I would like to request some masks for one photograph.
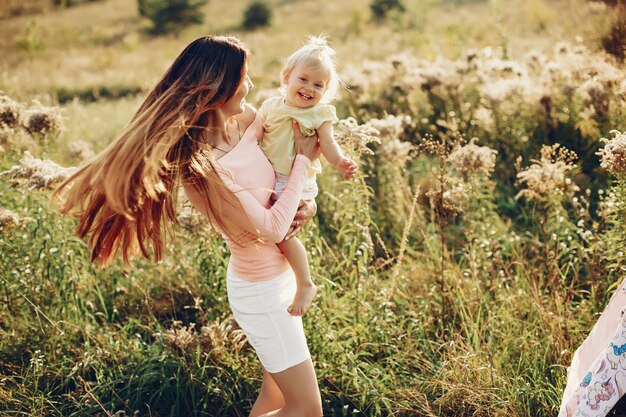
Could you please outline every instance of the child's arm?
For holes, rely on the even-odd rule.
[[[344,179],[348,179],[352,178],[357,168],[356,163],[350,159],[346,157],[334,138],[332,123],[328,121],[322,124],[317,130],[321,152],[328,161],[338,172],[342,174]]]

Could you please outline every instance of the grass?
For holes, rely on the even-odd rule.
[[[411,116],[396,131],[389,120],[376,124],[396,133],[381,134],[381,143],[366,146],[375,153],[369,156],[358,143],[343,143],[361,164],[359,180],[343,183],[328,168],[320,179],[319,214],[302,234],[320,294],[304,321],[322,392],[325,416],[555,416],[565,382],[565,369],[616,285],[625,257],[617,251],[625,237],[618,211],[602,215],[598,190],[614,190],[623,201],[624,186],[597,169],[598,136],[620,128],[626,109],[618,85],[610,84],[606,101],[595,102],[597,112],[586,118],[587,97],[556,80],[549,85],[552,114],[541,103],[512,95],[499,103],[487,101],[484,87],[500,79],[481,79],[481,70],[469,70],[458,88],[448,85],[470,49],[490,48],[495,58],[476,58],[489,65],[509,57],[522,65],[530,48],[540,50],[548,62],[556,62],[553,45],[562,40],[586,45],[585,64],[574,76],[599,68],[601,78],[611,61],[596,52],[614,11],[590,13],[588,3],[576,0],[406,2],[409,10],[379,25],[370,21],[368,0],[347,1],[274,0],[274,25],[250,33],[239,29],[246,2],[209,1],[204,25],[187,28],[178,36],[153,37],[147,33],[148,23],[138,17],[135,1],[107,0],[61,10],[31,1],[42,12],[3,19],[0,28],[0,91],[28,106],[33,99],[62,108],[66,127],[46,155],[63,165],[80,162],[67,152],[73,142],[82,141],[94,152],[101,150],[126,123],[146,92],[189,40],[207,33],[234,33],[252,47],[253,102],[275,87],[282,60],[310,34],[326,32],[335,44],[342,74],[356,86],[337,103],[342,118],[353,114],[361,124],[392,114]],[[162,262],[136,261],[130,269],[119,262],[102,271],[90,264],[87,245],[73,235],[74,220],[57,215],[48,203],[49,192],[28,190],[19,181],[0,175],[0,205],[22,218],[20,224],[0,226],[0,415],[108,416],[120,411],[148,416],[191,415],[244,416],[250,408],[260,385],[260,365],[232,319],[226,300],[224,279],[228,256],[224,243],[199,229],[179,229]],[[543,145],[560,142],[579,151],[580,161],[571,183],[591,184],[592,195],[556,184],[554,192],[535,200],[516,198],[514,159],[521,154],[527,168]],[[494,174],[465,178],[445,155],[427,155],[425,142],[452,143],[460,136],[478,136],[480,145],[499,150]],[[44,155],[34,138],[21,129],[1,145],[0,172],[19,162],[22,150]],[[465,203],[453,214],[443,193],[461,183]],[[424,86],[420,77],[431,67],[448,71],[439,85]],[[481,106],[495,119],[493,127],[474,116]],[[379,61],[375,72],[361,72],[368,60]],[[425,70],[411,59],[428,59]],[[394,67],[388,58],[402,52]]]

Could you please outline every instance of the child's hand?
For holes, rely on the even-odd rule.
[[[343,156],[338,162],[336,166],[337,171],[342,174],[344,180],[351,179],[354,175],[357,169],[357,164],[352,160]]]

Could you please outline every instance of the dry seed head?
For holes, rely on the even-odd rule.
[[[412,157],[412,154],[415,148],[411,143],[401,141],[398,139],[393,139],[382,144],[377,153],[381,158],[392,163],[403,167]]]
[[[366,62],[358,67],[347,67],[342,73],[342,79],[350,93],[350,97],[358,96],[367,92],[372,84],[376,84],[381,76],[387,68],[383,68],[383,63],[375,63]]]
[[[209,222],[207,222],[205,217],[197,210],[193,207],[186,197],[183,190],[181,188],[178,195],[178,204],[176,214],[179,225],[187,232],[196,237],[205,237],[210,235],[212,230]]]
[[[596,114],[596,110],[593,104],[591,104],[583,109],[579,114],[579,117],[583,120],[591,120]]]
[[[172,348],[180,353],[191,352],[197,343],[197,332],[194,330],[195,324],[191,323],[188,327],[182,325],[181,321],[174,321],[171,328],[167,329],[163,335],[164,339]]]
[[[54,108],[46,107],[40,105],[38,108],[29,110],[27,113],[26,122],[26,126],[29,132],[44,135],[55,135],[61,132],[64,128],[63,121],[58,109]]]
[[[479,146],[475,144],[476,140],[474,137],[468,145],[456,147],[449,155],[449,160],[452,164],[464,177],[472,174],[481,174],[490,177],[495,168],[497,151],[485,146]]]
[[[21,220],[19,216],[14,212],[7,209],[0,207],[0,229],[8,228],[19,225]]]
[[[8,144],[12,133],[13,133],[11,129],[0,128],[0,146]]]
[[[541,86],[537,84],[529,77],[517,77],[515,78],[504,78],[486,79],[484,83],[479,87],[480,95],[492,103],[499,103],[508,100],[513,95],[523,98],[526,103],[535,103],[542,96],[544,92]]]
[[[564,54],[568,54],[572,52],[572,47],[570,43],[564,42],[559,42],[554,46],[554,51],[555,55]]]
[[[623,133],[617,130],[613,130],[609,133],[614,133],[616,136],[612,139],[603,138],[600,140],[606,144],[599,152],[595,153],[601,157],[601,167],[602,167],[615,174],[622,174],[626,173],[626,132]]]
[[[518,172],[517,177],[517,182],[518,186],[525,185],[526,189],[521,190],[516,196],[516,198],[524,197],[530,200],[540,200],[544,197],[556,194],[563,194],[567,185],[566,180],[567,173],[575,168],[574,161],[578,158],[574,152],[564,148],[561,148],[559,144],[549,146],[543,146],[541,150],[541,159],[537,160],[533,158],[531,166],[521,169],[521,160],[519,157],[516,164]]]
[[[625,79],[621,81],[618,89],[617,94],[622,100],[626,101],[626,79]]]
[[[610,191],[605,194],[599,193],[599,199],[597,211],[598,216],[605,219],[609,218],[618,206],[618,200],[617,196],[614,191]]]
[[[427,198],[428,206],[434,209],[438,215],[447,218],[452,218],[460,215],[463,213],[468,202],[468,192],[467,187],[463,181],[459,178],[445,175],[442,181],[438,178],[429,188],[424,194]]]
[[[51,189],[58,183],[63,181],[76,171],[73,167],[68,168],[62,167],[50,160],[42,160],[35,158],[26,150],[20,161],[20,165],[13,166],[10,170],[5,171],[0,174],[16,180],[15,185],[23,184],[25,179],[25,186],[29,189]]]
[[[451,145],[434,138],[432,134],[427,134],[418,147],[419,151],[431,155],[436,156],[443,159],[447,158],[451,150]]]
[[[68,156],[73,160],[81,161],[92,158],[95,154],[90,145],[82,140],[76,140],[69,143],[67,147]]]
[[[370,143],[381,143],[380,136],[380,132],[368,123],[359,125],[355,119],[351,117],[347,117],[349,118],[340,120],[336,126],[335,133],[335,138],[340,145],[344,148],[353,150],[355,154],[359,155],[366,154],[374,154],[367,146]]]
[[[19,103],[12,100],[6,96],[0,96],[0,128],[4,128],[13,129],[18,127],[22,124],[23,116],[23,106]]]
[[[605,102],[609,99],[608,94],[604,85],[598,80],[596,78],[585,81],[579,88],[587,102],[591,104],[601,104]]]
[[[547,59],[544,54],[536,50],[532,50],[525,54],[524,59],[528,67],[530,67],[534,69],[538,69],[542,67],[545,63]]]
[[[397,138],[402,132],[405,125],[410,124],[411,120],[410,116],[403,115],[397,116],[393,115],[389,115],[384,119],[371,119],[367,122],[370,126],[379,131],[380,139],[389,138]]]
[[[234,329],[232,323],[225,321],[217,321],[206,326],[202,326],[200,330],[200,337],[203,346],[210,348],[213,353],[222,353],[226,351],[240,351],[247,344],[245,333],[240,329]]]
[[[527,72],[525,67],[515,61],[509,60],[503,60],[496,58],[492,58],[486,62],[484,70],[491,75],[500,78],[518,77],[527,76]]]

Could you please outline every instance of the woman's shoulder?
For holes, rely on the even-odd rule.
[[[257,112],[254,107],[246,103],[245,106],[245,110],[241,113],[235,116],[239,123],[241,131],[244,131],[253,123],[257,115]]]

